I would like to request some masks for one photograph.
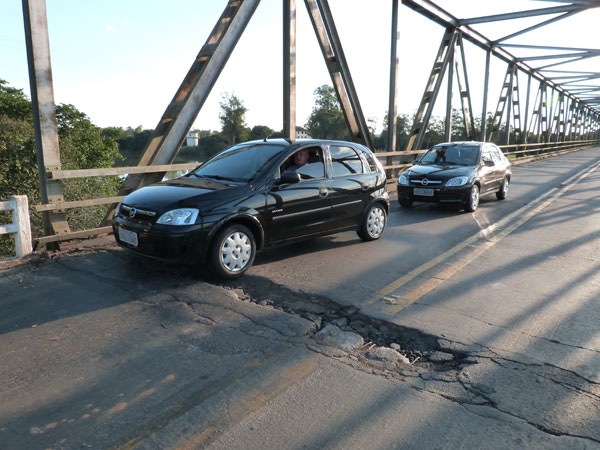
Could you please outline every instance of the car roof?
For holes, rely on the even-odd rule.
[[[478,146],[483,144],[487,144],[485,142],[475,141],[458,141],[454,142],[447,142],[435,144],[434,146],[445,145],[464,145],[468,146],[469,145],[474,146]]]
[[[279,138],[270,139],[266,138],[268,139],[249,141],[237,144],[242,145],[250,144],[248,145],[265,144],[281,145],[294,146],[303,146],[309,144],[319,145],[322,144],[338,144],[359,146],[364,147],[360,144],[356,143],[347,141],[339,140],[315,139],[298,139],[291,141],[287,139]]]

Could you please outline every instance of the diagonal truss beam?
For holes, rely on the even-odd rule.
[[[585,9],[581,8],[583,9],[571,11],[556,17],[539,23],[508,35],[496,40],[495,42],[499,43],[513,38],[548,25],[554,23],[572,16],[578,13],[583,11]]]
[[[354,140],[365,145],[374,150],[372,138],[362,111],[337,30],[329,5],[327,0],[304,0],[324,58],[340,103],[348,127]]]
[[[220,18],[197,56],[190,69],[154,131],[138,162],[138,166],[170,164],[174,159],[189,130],[252,16],[261,0],[229,0]],[[118,195],[125,195],[141,187],[161,180],[166,172],[159,172],[150,174],[130,174],[126,179]],[[113,213],[116,205],[112,205],[102,224],[107,224]]]
[[[444,34],[437,54],[420,104],[415,117],[407,146],[407,151],[415,149],[420,149],[423,144],[426,129],[432,114],[434,105],[437,98],[444,75],[449,63],[451,56],[454,51],[456,42],[458,38],[458,33],[451,28],[447,28]]]
[[[531,17],[543,15],[562,13],[573,11],[579,11],[585,8],[578,5],[569,5],[567,6],[561,6],[529,10],[525,11],[508,13],[495,15],[478,17],[466,19],[461,19],[458,21],[458,25],[467,25],[485,23]]]

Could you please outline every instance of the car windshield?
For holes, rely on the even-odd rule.
[[[279,145],[272,145],[256,144],[252,145],[242,144],[237,146],[230,148],[218,154],[204,163],[199,167],[187,175],[202,178],[210,178],[218,180],[238,182],[246,182],[252,180],[275,158],[287,147]]]
[[[457,165],[471,166],[477,164],[479,153],[479,146],[475,145],[438,145],[429,150],[419,161],[420,164],[434,164]]]

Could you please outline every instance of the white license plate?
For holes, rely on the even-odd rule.
[[[431,197],[434,195],[434,191],[433,189],[421,188],[414,188],[413,194],[417,196],[427,196]]]
[[[137,233],[119,227],[118,230],[119,239],[123,242],[124,242],[133,246],[138,246],[138,237]]]

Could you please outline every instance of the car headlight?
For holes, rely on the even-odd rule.
[[[446,186],[460,186],[465,185],[468,181],[469,178],[465,176],[460,176],[462,177],[455,177],[450,179],[446,182]]]
[[[160,216],[156,223],[160,224],[177,225],[191,225],[195,224],[199,211],[198,209],[192,208],[182,208],[169,211],[165,213]]]
[[[401,174],[399,178],[398,183],[400,185],[408,185],[409,183],[408,177],[406,175],[402,174]]]
[[[117,206],[114,212],[113,217],[117,217],[119,213],[122,202],[119,202],[117,205]]]

